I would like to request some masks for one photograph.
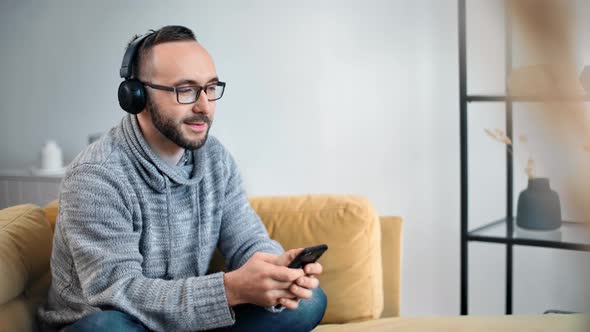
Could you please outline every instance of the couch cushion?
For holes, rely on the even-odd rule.
[[[581,314],[563,315],[552,315],[521,315],[499,316],[463,316],[441,317],[395,318],[378,319],[366,322],[337,325],[325,325],[317,327],[314,331],[321,332],[349,332],[362,331],[383,332],[388,331],[411,332],[436,331],[471,332],[554,332],[558,331],[577,332],[588,332],[589,317]]]
[[[24,332],[37,331],[37,326],[34,314],[35,310],[22,293],[20,296],[0,305],[0,331],[7,332]]]
[[[34,284],[48,273],[51,250],[52,232],[43,212],[40,208],[33,204],[15,206],[0,210],[0,275],[2,279],[0,286],[0,305],[4,304],[20,295],[25,289]]]
[[[58,200],[54,200],[46,205],[43,209],[48,222],[51,226],[52,231],[54,231],[58,213]]]
[[[364,198],[355,196],[333,195],[307,195],[305,196],[255,197],[250,200],[252,206],[264,222],[271,237],[279,242],[286,249],[311,246],[326,243],[330,249],[318,260],[324,266],[324,273],[319,277],[322,287],[328,296],[328,307],[322,323],[340,323],[378,318],[383,310],[383,294],[380,227],[379,219],[370,203]]]

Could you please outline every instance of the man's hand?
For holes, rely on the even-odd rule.
[[[297,293],[292,292],[290,289],[295,282],[304,276],[303,269],[290,269],[285,266],[288,264],[278,264],[284,261],[283,255],[280,256],[259,252],[251,257],[243,266],[236,270],[224,274],[224,281],[227,299],[230,306],[237,305],[243,303],[250,303],[262,306],[273,306],[279,303],[290,309],[291,303],[283,304],[279,299],[296,299]]]
[[[308,264],[303,268],[305,275],[298,277],[292,285],[290,285],[289,290],[294,297],[283,297],[279,299],[279,303],[289,309],[297,309],[300,299],[308,299],[312,297],[312,289],[319,287],[319,280],[314,277],[320,275],[323,270],[322,265],[316,262]],[[288,266],[291,261],[304,249],[302,248],[298,248],[287,251],[277,258],[277,263],[282,266]],[[297,270],[301,271],[302,269],[289,269],[292,270]]]

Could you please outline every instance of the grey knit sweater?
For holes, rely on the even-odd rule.
[[[235,162],[218,140],[210,136],[202,148],[186,153],[177,166],[168,165],[149,147],[142,134],[135,116],[128,115],[104,136],[79,154],[69,167],[63,181],[59,198],[60,205],[51,260],[52,281],[47,304],[39,310],[39,316],[46,325],[58,328],[102,309],[116,309],[136,317],[150,329],[158,331],[184,331],[209,329],[234,324],[233,310],[228,306],[222,273],[205,275],[215,247],[219,248],[230,270],[240,267],[257,251],[279,254],[284,251],[279,244],[269,238],[265,228],[251,207],[243,190]]]

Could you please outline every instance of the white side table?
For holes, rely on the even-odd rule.
[[[30,203],[38,205],[42,207],[48,203],[58,198],[59,190],[63,175],[34,175],[28,170],[0,170],[0,209],[15,205]]]

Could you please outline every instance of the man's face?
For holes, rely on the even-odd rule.
[[[190,150],[198,149],[205,144],[213,119],[215,111],[215,101],[208,101],[207,96],[202,90],[198,99],[194,104],[178,104],[176,92],[158,90],[145,87],[148,92],[148,101],[146,108],[155,127],[163,136],[178,146]],[[218,80],[214,64],[210,56],[204,48],[194,41],[182,41],[178,42],[169,42],[157,45],[152,50],[151,55],[145,63],[151,67],[151,73],[148,82],[161,85],[180,87],[190,85],[204,86]]]

